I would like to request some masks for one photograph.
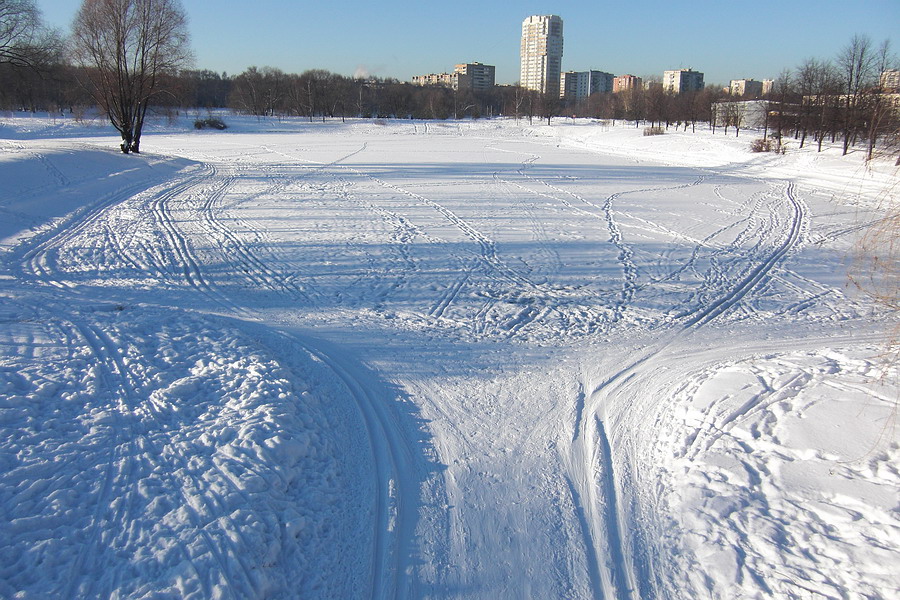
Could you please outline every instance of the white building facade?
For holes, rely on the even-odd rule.
[[[592,70],[591,71],[579,72],[572,71],[563,73],[561,77],[560,88],[560,96],[567,100],[581,100],[595,93],[605,93],[613,91],[613,86],[614,74]]]
[[[537,15],[526,18],[522,24],[522,34],[520,52],[520,86],[551,96],[559,96],[563,50],[563,20],[557,15]]]

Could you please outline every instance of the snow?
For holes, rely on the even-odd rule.
[[[897,169],[891,163],[790,145],[784,155],[749,153],[755,132],[674,132],[647,137],[632,124],[558,120],[550,126],[513,119],[463,122],[270,120],[226,115],[227,131],[192,131],[190,118],[151,124],[140,156],[123,156],[108,125],[56,116],[6,115],[0,126],[0,597],[241,598],[457,597],[462,598],[900,598],[900,450],[897,374],[888,349],[897,317],[848,282],[865,262],[860,239],[896,202]]]

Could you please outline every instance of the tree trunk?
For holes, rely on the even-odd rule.
[[[131,151],[133,138],[131,130],[124,130],[121,135],[123,140],[120,146],[121,150],[124,154],[128,154]]]

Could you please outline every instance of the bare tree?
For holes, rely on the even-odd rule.
[[[62,45],[59,34],[44,27],[41,22],[40,11],[36,8],[34,0],[0,0],[0,64],[6,64],[38,70],[42,69],[59,57]]]
[[[774,91],[771,94],[770,99],[772,103],[771,107],[766,108],[770,111],[769,116],[770,126],[775,125],[776,151],[784,151],[783,143],[784,131],[790,120],[792,110],[789,103],[793,94],[794,82],[794,75],[789,69],[785,69],[779,75],[775,81]],[[774,124],[770,122],[774,120]]]
[[[623,103],[624,115],[627,120],[634,120],[636,129],[645,116],[646,96],[645,90],[640,87],[632,87],[620,93]]]
[[[839,55],[837,61],[837,67],[840,73],[844,97],[843,144],[843,154],[847,154],[850,146],[858,132],[861,100],[865,87],[872,83],[875,55],[873,51],[871,39],[864,35],[855,35]]]
[[[90,88],[95,100],[106,113],[122,138],[122,153],[139,152],[142,128],[147,111],[155,96],[164,91],[164,75],[175,71],[189,62],[190,56],[185,14],[178,0],[84,0],[75,18],[72,38],[74,58],[90,77]]]
[[[5,64],[39,70],[45,67],[59,57],[62,46],[59,34],[44,27],[41,23],[41,14],[32,0],[0,0],[0,64]]]
[[[870,160],[874,157],[875,149],[879,137],[895,137],[898,129],[898,121],[897,117],[898,107],[888,100],[886,92],[882,87],[880,75],[889,69],[897,61],[890,53],[890,40],[884,40],[879,47],[874,63],[874,72],[879,75],[879,84],[869,90],[867,101],[867,144],[866,161]]]

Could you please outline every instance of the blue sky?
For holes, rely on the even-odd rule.
[[[392,0],[299,2],[295,0],[181,0],[188,16],[197,67],[236,74],[251,66],[270,66],[297,73],[317,67],[346,75],[363,73],[406,80],[417,74],[451,71],[455,63],[475,61],[496,65],[498,84],[518,81],[520,22],[531,14],[558,14],[564,19],[564,70],[597,69],[617,74],[659,75],[666,69],[690,67],[705,73],[706,83],[727,83],[731,78],[775,78],[783,68],[794,68],[807,57],[832,58],[857,33],[869,35],[876,43],[890,38],[895,55],[900,53],[900,0],[693,0],[633,0],[617,3],[599,0],[493,2],[468,0],[403,2]],[[46,22],[67,32],[80,2],[73,0],[36,0]]]

